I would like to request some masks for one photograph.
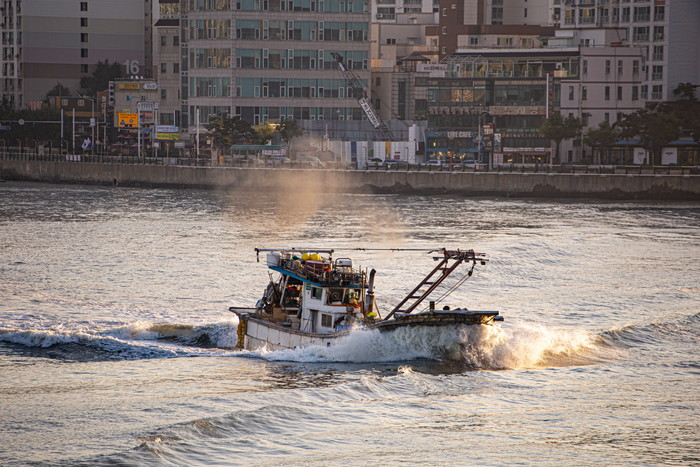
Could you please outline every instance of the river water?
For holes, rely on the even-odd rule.
[[[0,465],[509,465],[516,464],[691,465],[700,463],[700,204],[687,203],[524,200],[378,195],[315,195],[300,188],[267,193],[112,188],[6,182],[0,186]],[[230,305],[253,306],[269,279],[264,262],[256,263],[254,247],[325,247],[378,271],[376,289],[381,311],[386,312],[434,266],[430,254],[412,251],[356,251],[352,248],[430,248],[446,246],[487,252],[492,259],[441,304],[500,311],[506,320],[494,327],[453,329],[465,344],[463,352],[449,360],[435,353],[432,343],[448,336],[436,330],[381,334],[355,330],[341,346],[276,352],[235,350],[237,318],[227,311]]]

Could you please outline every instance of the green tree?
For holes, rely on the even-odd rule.
[[[254,133],[253,140],[254,144],[265,145],[269,143],[275,131],[275,126],[271,124],[262,124],[252,128]]]
[[[251,125],[246,121],[238,117],[229,118],[213,117],[205,127],[213,137],[215,145],[228,147],[233,144],[239,144],[255,142],[255,133]]]
[[[299,125],[298,121],[293,119],[289,119],[278,125],[278,130],[283,140],[290,146],[293,139],[299,137],[303,135],[303,128]]]
[[[560,145],[563,140],[575,138],[579,135],[582,127],[581,121],[577,118],[572,116],[563,117],[557,112],[552,114],[549,118],[545,120],[538,130],[543,137],[556,142],[555,159],[557,163],[560,159]]]
[[[47,101],[50,97],[71,96],[71,90],[61,84],[63,83],[57,82],[57,84],[47,92],[46,97]]]
[[[661,147],[677,139],[681,133],[681,121],[675,114],[669,111],[667,107],[660,105],[655,105],[653,109],[644,108],[624,116],[620,124],[622,128],[622,134],[625,139],[630,139],[635,136],[639,138],[643,147],[649,152],[650,156],[648,161],[650,165],[660,162]]]
[[[682,133],[693,138],[696,142],[700,142],[700,100],[695,96],[695,92],[698,86],[691,83],[680,83],[672,92],[677,99],[667,103],[668,110],[674,114],[682,123]]]
[[[590,128],[586,133],[583,140],[585,144],[592,147],[595,155],[596,148],[598,148],[599,157],[598,158],[598,163],[610,163],[609,153],[611,148],[619,138],[621,131],[618,129],[613,127],[607,122],[604,121],[599,124],[597,128]]]
[[[98,91],[102,91],[107,89],[110,81],[124,77],[124,72],[123,65],[116,62],[110,63],[106,60],[103,62],[99,60],[91,76],[81,78],[80,85],[83,92],[87,95],[95,97]]]

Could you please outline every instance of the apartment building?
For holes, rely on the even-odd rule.
[[[347,67],[353,71],[363,86],[369,86],[370,62],[370,11],[368,2],[346,0],[192,0],[181,4],[180,20],[181,32],[181,127],[190,128],[206,123],[213,116],[238,116],[253,124],[289,119],[306,120],[360,120],[364,115],[331,54],[335,52],[342,56]]]
[[[644,52],[640,73],[643,77],[639,96],[641,101],[660,101],[673,99],[673,91],[679,83],[688,82],[696,84],[700,83],[700,28],[700,1],[694,0],[562,0],[563,28],[579,29],[600,28],[614,28],[623,30],[627,33],[619,38],[620,44],[643,48]]]
[[[150,76],[150,51],[151,0],[120,0],[118,8],[111,0],[2,0],[0,6],[3,49],[1,68],[2,101],[6,104],[17,109],[32,106],[45,98],[47,92],[59,82],[77,94],[80,89],[80,79],[93,73],[97,61],[123,63],[128,74]]]
[[[180,0],[158,0],[154,14],[155,23],[153,29],[153,54],[154,58],[153,73],[158,85],[159,120],[158,124],[179,127],[180,123],[181,97],[181,80],[180,76],[181,66],[180,39]]]

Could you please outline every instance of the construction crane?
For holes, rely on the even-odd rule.
[[[343,74],[348,86],[352,88],[353,93],[365,115],[374,129],[378,131],[383,140],[388,141],[396,141],[395,137],[388,128],[384,122],[379,116],[371,104],[364,90],[355,74],[345,65],[343,57],[335,51],[330,54],[337,61],[339,69]]]

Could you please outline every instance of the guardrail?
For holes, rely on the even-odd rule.
[[[244,159],[236,159],[229,156],[203,157],[162,157],[126,155],[73,154],[54,152],[0,152],[0,160],[60,162],[79,163],[99,163],[141,165],[163,165],[195,167],[279,168],[283,169],[348,170],[359,170],[397,172],[462,172],[535,173],[575,174],[658,175],[700,175],[700,166],[661,165],[657,166],[639,165],[578,165],[570,164],[548,165],[500,165],[489,169],[485,166],[470,167],[446,164],[439,165],[411,164],[396,165],[373,164],[357,168],[349,164],[329,162],[325,167],[319,167],[296,161],[286,163],[264,164]]]

